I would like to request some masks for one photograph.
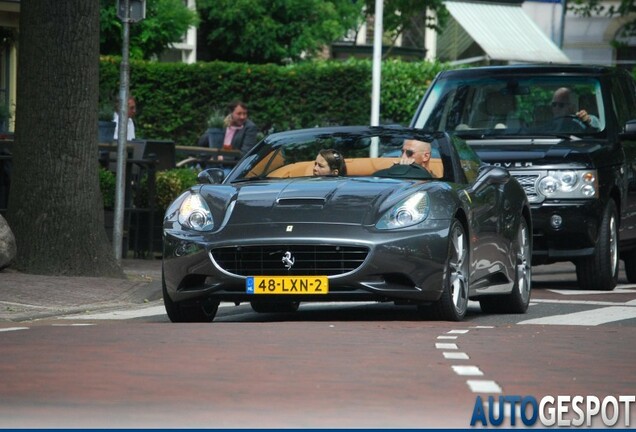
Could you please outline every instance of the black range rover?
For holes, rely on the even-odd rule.
[[[432,131],[448,131],[465,140],[486,163],[507,168],[523,185],[532,207],[533,227],[533,264],[547,264],[560,261],[572,261],[576,266],[577,278],[581,289],[612,290],[617,284],[619,258],[624,260],[628,282],[636,282],[636,83],[627,71],[611,67],[556,65],[515,65],[472,68],[441,72],[432,83],[417,110],[411,126]]]

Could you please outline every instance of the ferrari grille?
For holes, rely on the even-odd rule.
[[[222,269],[230,273],[244,276],[277,275],[324,275],[328,276],[344,274],[353,271],[361,265],[366,258],[368,251],[367,247],[349,246],[300,245],[289,245],[287,246],[251,246],[216,248],[211,251],[213,258]]]

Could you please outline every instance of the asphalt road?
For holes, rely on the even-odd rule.
[[[609,398],[634,394],[636,331],[636,285],[622,284],[612,293],[580,292],[568,265],[535,267],[533,302],[526,315],[484,315],[474,303],[464,323],[421,321],[411,308],[372,304],[333,304],[303,305],[295,315],[255,314],[248,305],[224,305],[213,324],[170,324],[158,301],[139,308],[78,315],[23,323],[0,323],[0,340],[3,360],[0,366],[0,428],[37,427],[366,428],[394,428],[469,427],[478,399],[503,396],[591,396]],[[590,418],[593,425],[604,426],[599,415]],[[632,420],[636,414],[635,404],[629,405]],[[574,415],[572,410],[564,414],[566,420]]]

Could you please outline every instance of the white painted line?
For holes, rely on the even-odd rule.
[[[467,329],[457,329],[455,330],[451,330],[448,332],[446,333],[451,334],[465,334],[469,332],[469,330]]]
[[[549,299],[536,299],[535,301],[539,303],[569,304],[591,305],[598,306],[622,306],[629,305],[630,302],[627,303],[623,302],[594,301],[592,300],[571,300]]]
[[[482,371],[476,366],[475,366],[452,365],[451,367],[457,375],[466,376],[482,376],[484,375]]]
[[[571,290],[551,289],[547,290],[552,292],[567,296],[586,295],[614,294],[619,294],[636,293],[636,290],[632,289],[621,289],[617,288],[613,291],[591,290]]]
[[[473,393],[501,393],[502,391],[501,387],[494,381],[490,380],[467,380],[467,383]]]
[[[165,307],[162,305],[160,306],[147,307],[142,309],[122,310],[93,314],[87,314],[67,316],[61,317],[61,319],[72,319],[76,320],[78,319],[101,320],[120,320],[161,315],[166,315]]]
[[[436,343],[435,346],[438,349],[447,349],[454,350],[458,349],[458,346],[456,344],[452,343]]]
[[[4,328],[0,329],[0,332],[7,332],[11,331],[26,330],[30,328],[28,327],[10,327],[8,328]]]
[[[448,336],[440,335],[442,336],[437,336],[437,339],[451,340],[455,340],[459,337],[455,336]]]
[[[594,326],[606,323],[623,320],[636,318],[636,308],[632,307],[606,307],[592,310],[560,315],[551,316],[522,321],[517,324],[560,325],[569,325]]]
[[[469,357],[466,353],[462,352],[444,352],[443,354],[445,359],[452,359],[456,360],[465,359],[469,359]]]

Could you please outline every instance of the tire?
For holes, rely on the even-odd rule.
[[[632,251],[624,256],[625,270],[626,275],[628,283],[636,283],[636,251]]]
[[[294,301],[251,301],[250,304],[253,310],[258,313],[292,313],[297,311],[299,307],[300,302]]]
[[[597,243],[593,255],[577,260],[576,265],[577,280],[581,289],[588,290],[596,290],[609,291],[613,290],[616,286],[618,278],[619,265],[618,252],[618,227],[616,206],[611,199],[604,210]]]
[[[465,230],[463,226],[456,218],[451,224],[449,234],[448,250],[443,279],[443,289],[442,294],[439,300],[429,306],[418,306],[420,313],[428,315],[433,319],[449,321],[461,321],[464,317],[467,311],[469,286],[468,273],[469,258],[468,251],[468,238]]]
[[[165,279],[162,274],[162,289],[164,305],[167,314],[171,322],[179,323],[186,322],[212,322],[217,312],[219,304],[218,302],[213,302],[208,300],[204,301],[197,301],[186,304],[182,302],[175,302],[170,299],[166,288]]]
[[[502,313],[521,314],[526,312],[529,306],[531,291],[531,278],[532,274],[531,261],[532,254],[530,233],[527,222],[525,218],[521,218],[517,234],[512,244],[512,252],[516,255],[513,287],[510,294],[504,295],[485,296],[479,300],[482,311],[486,313]]]

